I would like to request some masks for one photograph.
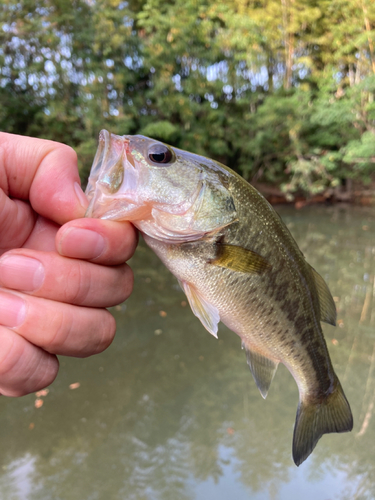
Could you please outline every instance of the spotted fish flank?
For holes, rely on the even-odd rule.
[[[87,190],[90,203],[86,216],[131,221],[142,233],[146,242],[179,280],[194,313],[212,335],[217,336],[218,322],[222,321],[240,337],[249,367],[262,396],[266,397],[279,362],[283,363],[296,379],[300,394],[293,439],[293,457],[297,466],[306,459],[324,433],[350,431],[353,425],[351,411],[331,363],[320,322],[335,324],[336,310],[332,297],[324,280],[306,261],[287,228],[270,205],[254,188],[238,175],[220,163],[166,145],[142,136],[118,136],[102,131]]]

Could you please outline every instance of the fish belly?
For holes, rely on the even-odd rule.
[[[282,362],[293,374],[301,390],[312,391],[311,383],[317,387],[321,385],[305,344],[309,344],[315,338],[316,348],[321,341],[318,324],[318,332],[313,332],[314,325],[310,325],[309,343],[303,342],[302,333],[307,338],[306,320],[302,322],[301,317],[304,318],[303,305],[300,300],[293,301],[283,294],[282,300],[276,300],[272,294],[272,284],[262,276],[234,272],[228,269],[211,265],[210,261],[214,256],[214,247],[210,244],[198,246],[192,251],[193,246],[171,245],[145,236],[145,241],[155,252],[167,267],[180,281],[190,283],[207,302],[217,308],[222,322],[230,329],[241,337],[245,347],[273,360]],[[325,379],[331,366],[322,336],[323,345],[321,349],[319,375],[325,374]],[[299,321],[302,331],[297,331],[296,320]],[[284,308],[286,300],[289,308]],[[330,384],[328,379],[325,385]]]

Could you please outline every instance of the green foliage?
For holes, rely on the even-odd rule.
[[[43,137],[67,143],[75,147],[79,155],[83,178],[87,175],[96,147],[96,139],[101,128],[107,128],[117,134],[144,134],[223,162],[250,179],[256,179],[279,185],[290,196],[299,191],[313,194],[338,185],[343,179],[351,177],[367,182],[373,177],[375,156],[375,4],[367,0],[308,0],[260,0],[256,2],[199,0],[178,0],[174,1],[66,0],[4,0],[0,12],[0,128],[6,131]]]
[[[150,136],[164,142],[169,143],[175,143],[180,135],[179,128],[168,121],[162,120],[147,124],[144,128],[140,130],[141,135]]]

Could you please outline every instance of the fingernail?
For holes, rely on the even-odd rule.
[[[11,327],[16,327],[20,325],[24,322],[26,315],[26,305],[25,301],[21,298],[15,295],[8,293],[0,292],[0,324],[4,326]]]
[[[106,243],[102,235],[94,231],[81,228],[69,228],[63,235],[59,245],[59,250],[60,254],[74,258],[89,260],[99,257],[105,249]]]
[[[43,283],[45,275],[43,266],[41,262],[35,259],[19,255],[4,255],[0,260],[0,282],[2,286],[9,288],[25,291],[33,291],[39,288]]]
[[[79,183],[75,182],[74,185],[74,190],[75,188],[76,195],[81,205],[82,206],[86,209],[88,205],[88,201]]]

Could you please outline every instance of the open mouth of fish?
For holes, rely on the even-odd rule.
[[[133,155],[130,150],[130,140],[125,136],[119,136],[111,133],[106,130],[101,130],[99,137],[99,143],[86,189],[86,194],[90,202],[85,217],[122,220],[134,220],[145,217],[146,213],[151,213],[151,208],[138,199],[137,191],[139,172],[136,167]]]

